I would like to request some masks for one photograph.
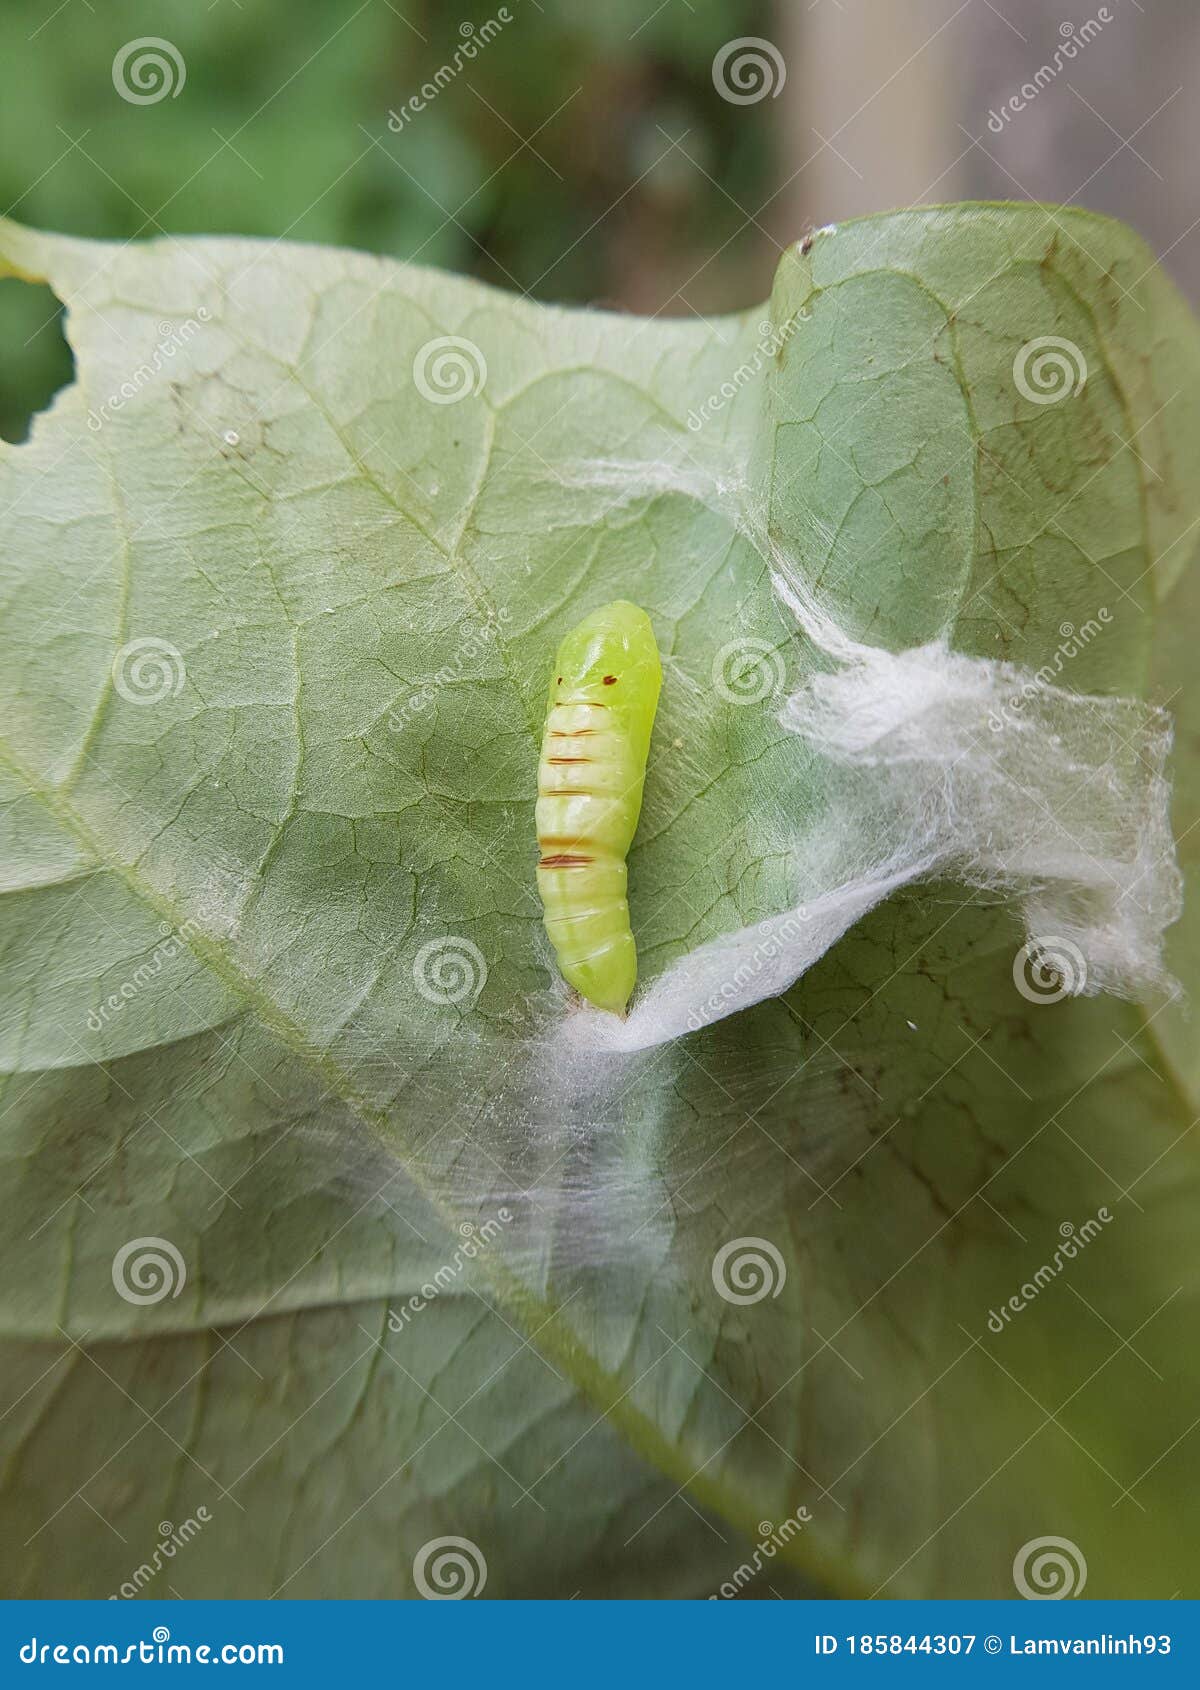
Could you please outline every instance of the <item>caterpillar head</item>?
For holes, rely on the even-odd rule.
[[[549,705],[586,703],[601,706],[613,712],[613,725],[638,736],[636,730],[644,722],[647,742],[661,684],[661,666],[651,623],[645,611],[627,601],[615,601],[592,612],[566,636],[558,650],[550,683]]]

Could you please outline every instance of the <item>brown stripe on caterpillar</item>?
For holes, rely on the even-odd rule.
[[[542,868],[576,868],[584,866],[590,866],[594,861],[593,857],[582,855],[560,854],[540,858],[538,866]]]

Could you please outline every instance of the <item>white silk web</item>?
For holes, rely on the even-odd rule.
[[[1162,961],[1163,932],[1181,913],[1181,885],[1170,826],[1167,763],[1173,730],[1167,713],[1141,700],[1077,694],[1006,662],[962,655],[951,649],[948,636],[895,653],[852,638],[817,600],[792,559],[749,512],[748,488],[687,467],[594,460],[569,466],[562,478],[568,486],[610,491],[622,502],[674,491],[720,511],[768,564],[776,597],[795,629],[828,663],[785,700],[778,719],[822,760],[826,803],[817,818],[797,814],[790,847],[803,897],[796,906],[702,945],[669,967],[638,994],[625,1021],[587,1009],[569,1018],[565,1037],[575,1047],[627,1052],[662,1044],[787,989],[869,910],[900,887],[938,875],[1012,901],[1023,919],[1028,942],[1013,964],[1031,993],[1138,995],[1169,984]]]

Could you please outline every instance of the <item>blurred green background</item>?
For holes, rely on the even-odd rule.
[[[507,0],[510,19],[427,109],[393,134],[387,116],[450,60],[467,31],[497,17],[498,4],[401,0],[5,0],[0,15],[0,64],[7,68],[0,115],[0,209],[31,225],[120,240],[170,233],[231,233],[352,246],[462,272],[541,298],[654,310],[673,286],[686,286],[699,311],[727,308],[765,294],[774,267],[775,247],[743,215],[769,194],[772,125],[765,107],[739,107],[714,96],[713,55],[732,36],[764,33],[766,7],[746,0],[671,0],[659,10],[628,0]],[[0,282],[0,434],[19,440],[36,409],[71,373],[51,295],[11,280]],[[113,87],[112,60],[125,42],[144,35],[164,38],[178,48],[187,69],[182,91],[155,104],[130,104]]]
[[[1134,222],[1194,298],[1200,295],[1200,110],[1185,91],[1200,77],[1200,7],[1192,0],[1113,0],[1104,29],[997,134],[988,121],[1093,9],[1049,8],[1040,0],[505,0],[510,18],[422,112],[394,133],[387,120],[502,8],[487,0],[0,0],[0,210],[37,227],[120,240],[205,231],[348,245],[473,275],[541,299],[666,314],[711,314],[764,299],[782,246],[812,226],[896,205],[967,198],[1029,198],[1089,205]],[[71,374],[52,295],[18,281],[0,280],[0,435],[22,439],[30,417]],[[119,96],[113,62],[126,44],[148,35],[170,42],[187,71],[174,95],[143,105]],[[722,98],[714,83],[714,57],[742,37],[761,37],[786,71],[756,98]]]

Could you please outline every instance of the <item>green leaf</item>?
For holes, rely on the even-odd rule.
[[[1165,702],[1178,721],[1176,830],[1185,867],[1197,863],[1199,701],[1189,643],[1200,590],[1187,566],[1200,513],[1200,338],[1140,241],[1099,217],[1033,206],[969,206],[899,214],[825,231],[784,256],[768,311],[706,324],[550,310],[448,276],[331,250],[208,239],[107,247],[0,225],[0,268],[49,283],[66,303],[77,374],[21,447],[0,447],[4,861],[3,1563],[8,1594],[414,1595],[422,1545],[465,1536],[486,1558],[488,1596],[753,1594],[1012,1595],[1014,1555],[1047,1534],[1079,1546],[1092,1596],[1194,1593],[1187,1478],[1194,1454],[1198,1050],[1178,1004],[1095,997],[1032,1004],[1013,983],[1021,932],[1001,886],[910,883],[864,917],[781,997],[643,1051],[580,1054],[541,927],[531,864],[537,745],[548,664],[561,634],[594,605],[629,596],[653,616],[666,675],[630,889],[646,983],[702,945],[795,904],[797,817],[839,833],[838,773],[764,704],[749,709],[713,683],[731,640],[759,642],[801,687],[823,666],[774,593],[765,548],[729,517],[727,493],[751,487],[805,589],[856,639],[898,653],[951,625],[956,653],[1039,669],[1085,619],[1110,615],[1056,682],[1069,692]],[[1014,359],[1045,334],[1083,354],[1089,379],[1068,404],[1030,402],[1013,384]],[[767,1240],[775,1295],[730,1302],[718,1283],[736,1240]],[[1187,984],[1197,958],[1195,901],[1170,936],[1171,967]],[[211,1515],[178,1552],[152,1564],[161,1531]],[[805,1507],[812,1518],[755,1556],[753,1543]]]

